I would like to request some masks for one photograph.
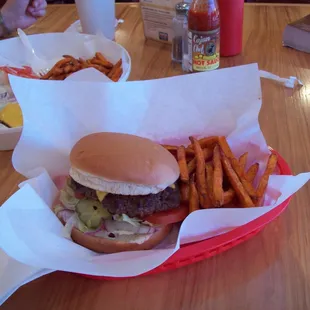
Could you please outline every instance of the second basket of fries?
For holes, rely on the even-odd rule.
[[[0,221],[0,239],[3,250],[16,259],[26,264],[34,261],[41,267],[99,276],[120,277],[134,276],[145,273],[163,264],[177,251],[182,251],[192,243],[203,243],[206,239],[230,232],[278,208],[287,207],[283,203],[309,180],[310,174],[283,175],[280,156],[269,148],[258,123],[258,115],[261,105],[261,93],[259,71],[255,64],[216,71],[156,80],[123,83],[43,82],[38,80],[10,76],[10,82],[20,104],[26,120],[22,137],[14,152],[13,163],[16,170],[30,179],[2,207]],[[171,228],[161,241],[136,251],[126,245],[127,250],[111,254],[96,248],[72,239],[72,231],[78,229],[82,240],[102,238],[111,245],[117,237],[129,242],[135,235],[149,239],[164,228]],[[61,222],[51,209],[59,192],[53,182],[70,174],[65,193],[67,210],[60,209],[70,216]],[[18,245],[29,248],[27,257],[20,255],[14,250]],[[82,199],[93,199],[94,203],[81,209],[79,204]],[[36,228],[22,231],[23,223]],[[186,259],[191,260],[191,251],[188,249]],[[80,163],[87,158],[87,168]],[[80,219],[85,225],[78,225]],[[36,108],[36,116],[31,112]],[[57,125],[52,121],[57,119]]]
[[[32,57],[23,46],[21,48],[19,38],[14,38],[0,42],[1,57],[0,60],[0,66],[20,67],[29,66],[33,70],[32,75],[28,74],[32,78],[39,78],[43,80],[64,80],[69,76],[84,69],[91,68],[97,70],[107,77],[107,81],[126,81],[130,75],[131,67],[131,59],[125,48],[115,42],[111,41],[100,35],[90,35],[71,33],[48,33],[28,36],[35,52],[38,57]]]

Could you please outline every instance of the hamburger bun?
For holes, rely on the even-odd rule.
[[[74,242],[84,247],[96,252],[101,253],[115,253],[120,252],[127,251],[148,250],[153,248],[157,245],[164,239],[165,239],[172,229],[172,225],[160,226],[157,231],[153,234],[145,241],[141,243],[131,243],[122,241],[103,238],[89,235],[85,234],[76,228],[72,228],[71,237]]]
[[[114,194],[129,195],[141,195],[156,194],[163,190],[176,181],[179,176],[179,166],[173,155],[162,146],[151,141],[151,140],[128,134],[112,133],[103,132],[88,135],[79,140],[74,146],[70,154],[71,167],[70,172],[70,176],[77,182],[87,187],[97,190]]]

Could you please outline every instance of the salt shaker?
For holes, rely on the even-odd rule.
[[[175,62],[182,63],[183,57],[183,52],[184,44],[183,46],[184,38],[186,37],[185,33],[187,32],[187,15],[190,5],[189,3],[182,2],[177,4],[176,5],[176,15],[173,20],[172,25],[174,33],[174,35],[172,41],[172,60]]]

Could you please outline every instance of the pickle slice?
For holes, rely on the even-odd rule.
[[[100,226],[102,219],[108,219],[112,218],[111,214],[109,213],[107,209],[103,208],[100,202],[98,201],[88,199],[84,199],[84,200],[79,201],[75,208],[79,218],[89,229],[96,229]]]

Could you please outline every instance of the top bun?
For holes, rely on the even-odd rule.
[[[77,182],[87,187],[98,190],[115,194],[128,195],[139,195],[156,194],[175,182],[179,176],[179,166],[172,154],[160,145],[153,142],[151,140],[128,134],[112,133],[103,132],[89,135],[84,137],[77,142],[70,153],[70,159],[71,163],[70,176]]]

